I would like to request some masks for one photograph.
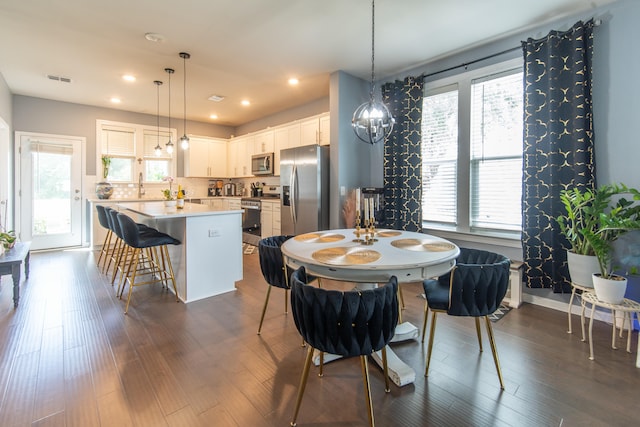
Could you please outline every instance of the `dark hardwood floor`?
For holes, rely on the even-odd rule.
[[[262,335],[255,335],[267,286],[260,273],[257,254],[244,256],[244,280],[238,283],[237,291],[184,305],[158,286],[136,288],[128,316],[123,314],[124,302],[116,298],[108,279],[96,269],[94,254],[86,249],[32,254],[30,279],[22,284],[21,306],[13,310],[11,277],[3,276],[0,289],[0,426],[289,426],[305,352],[290,314],[283,315],[283,292],[274,288]],[[588,361],[588,345],[580,340],[578,319],[574,317],[574,335],[566,334],[566,313],[527,304],[493,324],[507,389],[501,392],[486,337],[484,353],[479,353],[472,320],[440,315],[429,378],[423,377],[426,346],[415,340],[391,345],[398,355],[417,371],[416,383],[399,388],[392,385],[391,393],[385,394],[381,370],[372,362],[370,371],[375,418],[378,426],[532,426],[637,425],[640,369],[635,368],[636,332],[632,341],[633,354],[627,353],[619,340],[619,350],[610,349],[610,326],[598,321],[594,327],[596,361]],[[339,426],[368,425],[357,358],[329,363],[322,378],[311,374],[298,421],[299,426]],[[403,285],[406,306],[403,318],[421,327],[424,307],[419,284]]]

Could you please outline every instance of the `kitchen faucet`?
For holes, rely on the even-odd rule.
[[[143,186],[143,176],[142,172],[139,173],[138,192],[138,198],[143,198],[141,197],[145,194],[145,190]]]

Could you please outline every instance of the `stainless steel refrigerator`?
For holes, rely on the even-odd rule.
[[[296,235],[309,232],[329,229],[329,213],[328,209],[329,197],[329,146],[311,145],[288,149],[281,150],[280,161],[281,205],[281,231],[283,235]]]

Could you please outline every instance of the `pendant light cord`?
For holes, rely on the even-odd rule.
[[[187,55],[183,55],[183,89],[184,99],[183,106],[184,110],[183,113],[184,121],[183,125],[184,131],[184,135],[186,135],[186,63]]]
[[[371,52],[371,78],[370,95],[370,99],[373,104],[374,98],[374,92],[375,70],[374,66],[375,62],[375,0],[372,0],[372,24],[371,41],[372,47]]]

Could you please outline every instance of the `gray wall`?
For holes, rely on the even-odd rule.
[[[86,151],[86,175],[96,175],[96,120],[99,119],[155,126],[158,120],[155,115],[136,113],[112,109],[56,101],[38,98],[16,95],[13,100],[13,123],[15,131],[33,132],[85,137],[87,142]],[[235,128],[193,121],[187,121],[187,130],[189,134],[226,138],[233,134]],[[183,133],[183,121],[172,117],[171,127],[177,128],[178,139]],[[177,150],[178,156],[178,176],[182,175],[183,160],[181,150]],[[161,125],[165,127],[169,120],[161,116]]]
[[[551,30],[566,30],[579,20],[600,19],[603,23],[594,30],[593,87],[594,130],[595,138],[597,179],[599,183],[621,182],[636,188],[640,188],[640,175],[637,171],[637,155],[640,151],[635,125],[637,121],[640,93],[637,83],[637,77],[640,73],[640,58],[635,47],[637,36],[637,27],[640,20],[640,2],[636,0],[622,0],[603,7],[594,9],[589,12],[559,20],[547,25],[514,34],[489,44],[478,46],[466,51],[383,79],[385,81],[426,74],[473,61],[486,56],[512,48],[518,48],[499,57],[469,65],[466,69],[474,69],[512,58],[522,57],[521,41],[531,38],[537,39],[543,37]],[[461,72],[464,68],[452,71],[428,78],[432,80]]]

